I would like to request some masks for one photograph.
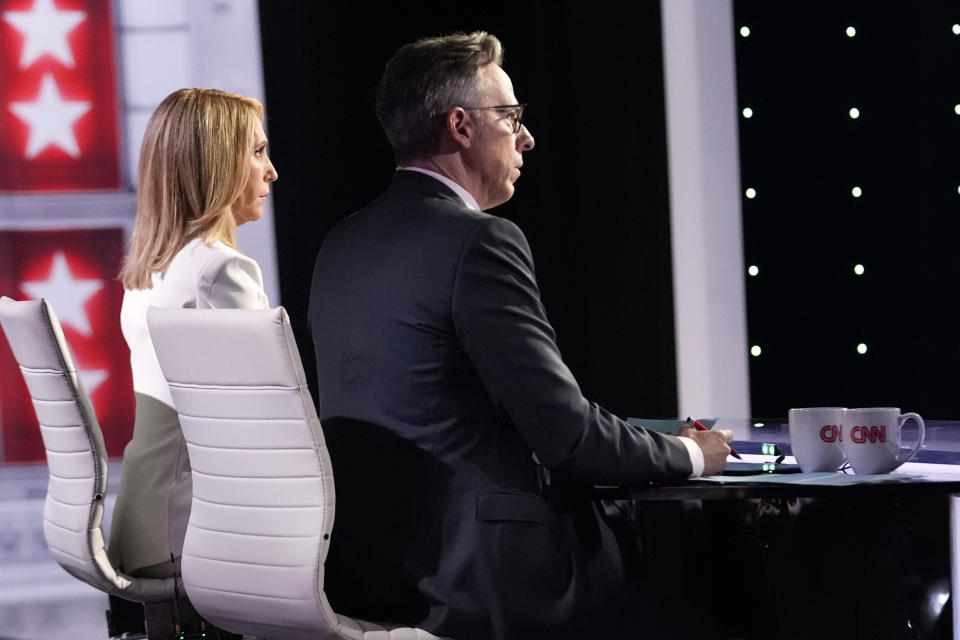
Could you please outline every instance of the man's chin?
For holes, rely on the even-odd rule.
[[[487,211],[495,208],[507,202],[510,198],[510,196],[507,196],[492,200],[486,205],[481,207],[482,210]]]

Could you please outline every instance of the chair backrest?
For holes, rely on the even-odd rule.
[[[152,341],[179,415],[189,453],[193,477],[193,499],[182,559],[183,581],[191,602],[206,619],[234,633],[283,638],[429,639],[434,636],[417,629],[392,629],[336,615],[324,595],[324,563],[333,530],[335,492],[330,460],[286,311],[280,307],[269,310],[218,309],[214,310],[149,308],[147,316]]]
[[[0,323],[28,388],[41,430],[49,471],[49,481],[44,510],[43,532],[49,549],[57,562],[67,571],[79,579],[109,594],[140,602],[157,602],[172,599],[177,589],[174,579],[138,579],[119,573],[106,556],[102,526],[108,469],[102,432],[88,398],[82,388],[73,359],[54,311],[46,300],[15,301],[3,296],[0,300]]]

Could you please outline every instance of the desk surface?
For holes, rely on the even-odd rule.
[[[736,475],[663,483],[651,483],[630,487],[597,487],[597,495],[601,498],[649,501],[664,500],[735,500],[757,498],[788,498],[811,497],[853,499],[860,497],[881,495],[892,498],[910,495],[931,494],[960,494],[960,466],[922,463],[906,463],[891,474],[861,476],[851,473],[813,473]],[[748,453],[745,458],[755,458]],[[730,468],[738,463],[730,462]]]
[[[721,418],[706,418],[702,419],[714,427],[729,429],[734,433],[733,446],[742,454],[761,454],[763,444],[774,444],[780,447],[785,454],[790,455],[789,425],[785,418],[769,419]],[[926,420],[926,440],[913,461],[917,462],[939,464],[960,465],[960,420]],[[675,432],[679,421],[673,420],[648,420],[641,418],[629,418],[628,422],[662,431]],[[908,444],[915,442],[917,427],[913,421],[909,421],[904,427],[902,441]],[[769,456],[764,460],[773,460]]]
[[[724,588],[712,590],[709,606],[725,636],[758,640],[784,640],[911,637],[952,638],[960,617],[950,603],[960,587],[950,568],[960,565],[960,541],[951,533],[955,506],[951,495],[960,494],[960,421],[927,421],[927,441],[917,458],[885,476],[857,476],[853,474],[769,474],[651,484],[636,487],[598,488],[599,496],[630,501],[623,509],[641,526],[648,580],[670,595],[681,599],[720,579]],[[777,444],[792,464],[787,420],[718,420],[714,426],[734,431],[733,445],[748,462],[773,462],[777,457],[762,454],[763,444]],[[915,426],[904,434],[905,442],[913,442]],[[683,549],[684,563],[677,563],[677,549]]]

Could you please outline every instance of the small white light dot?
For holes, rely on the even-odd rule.
[[[862,193],[862,189],[858,186],[854,186],[851,190],[851,193],[855,199],[861,197]]]
[[[863,343],[859,343],[857,346],[857,352],[862,355],[867,353],[867,345]]]
[[[853,269],[854,273],[857,275],[861,275],[863,274],[865,270],[863,265],[861,264],[856,264]]]
[[[958,193],[959,195],[960,193],[960,187],[959,185],[957,189]]]
[[[755,345],[751,347],[750,352],[754,357],[760,356],[762,352],[761,347],[756,345]]]
[[[745,191],[745,196],[749,199],[753,199],[756,197],[757,193],[755,189],[751,187],[752,188],[747,188]]]
[[[852,26],[848,26],[846,29],[846,35],[851,38],[855,36],[856,34],[856,29]]]
[[[849,115],[851,119],[858,119],[860,115],[860,112],[858,108],[854,107],[849,110]]]
[[[956,114],[960,115],[960,104],[956,104],[958,105],[955,105],[954,110]]]
[[[754,265],[750,265],[748,268],[748,273],[750,276],[754,276],[758,275],[759,271],[758,267]]]
[[[744,26],[740,28],[739,32],[741,36],[745,38],[749,36],[751,32],[750,28],[746,26]]]
[[[761,428],[765,426],[766,425],[762,422],[757,422],[752,425],[756,428]]]
[[[952,27],[952,32],[956,35],[960,35],[960,24],[954,24]]]
[[[753,110],[749,107],[747,107],[742,110],[742,113],[743,117],[748,119],[752,117],[753,115]]]

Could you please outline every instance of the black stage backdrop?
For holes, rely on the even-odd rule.
[[[564,0],[513,2],[479,9],[439,2],[381,3],[260,2],[260,10],[270,152],[281,177],[274,189],[281,297],[293,324],[311,386],[315,390],[312,345],[306,323],[310,278],[316,253],[332,224],[371,201],[389,182],[394,167],[391,152],[374,115],[374,89],[384,65],[399,46],[421,37],[457,31],[485,30],[499,36],[506,49],[505,66],[520,101],[530,103],[525,120],[536,140],[536,148],[525,155],[525,167],[513,199],[492,212],[515,221],[525,231],[532,248],[544,304],[558,335],[560,349],[588,398],[623,416],[672,417],[677,411],[660,14],[659,1],[589,3]]]

